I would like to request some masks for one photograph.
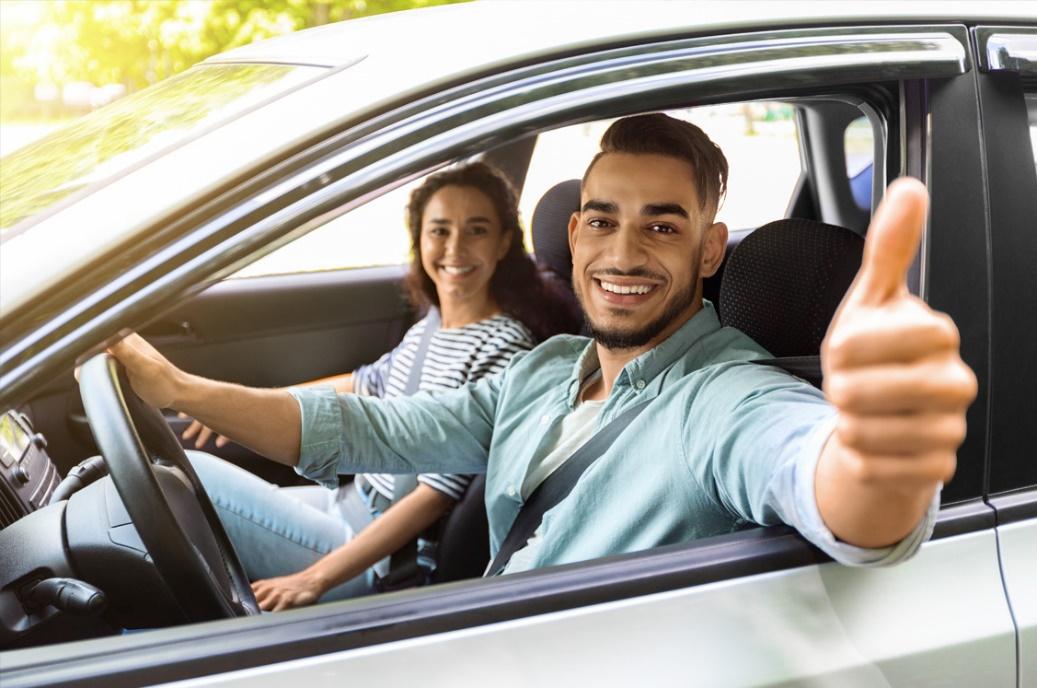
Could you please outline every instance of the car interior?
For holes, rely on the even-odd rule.
[[[180,607],[192,585],[171,592],[147,555],[128,513],[110,507],[119,500],[101,462],[94,459],[103,443],[91,426],[72,370],[65,377],[3,417],[2,439],[14,460],[4,459],[0,501],[0,648],[25,647],[220,617],[220,599],[185,615]],[[829,322],[860,264],[864,233],[886,176],[885,123],[861,98],[808,96],[781,101],[791,113],[802,168],[782,213],[754,226],[733,226],[722,270],[705,282],[705,297],[716,305],[723,324],[742,329],[772,352],[776,364],[820,386],[819,347]],[[187,299],[140,330],[143,335],[178,366],[199,375],[261,387],[276,387],[348,372],[390,350],[420,315],[406,302],[401,285],[407,265],[385,265],[355,269],[312,271],[226,279]],[[480,577],[490,557],[480,478],[440,525],[439,564],[433,583]],[[537,201],[528,220],[533,253],[541,266],[571,284],[571,263],[565,228],[579,204],[579,179],[559,175]],[[475,156],[503,170],[521,191],[526,181],[539,136],[535,134]],[[290,486],[304,481],[288,468],[269,461],[234,443],[216,449],[211,442],[203,449],[237,464],[273,483]],[[167,424],[178,439],[188,422],[167,410],[162,418],[144,408],[130,408],[136,425],[157,455],[175,454]],[[233,557],[227,542],[205,538],[178,544],[210,563]],[[868,132],[871,152],[850,166],[845,139],[851,126]],[[215,518],[204,506],[173,507],[178,519],[200,519],[203,523],[184,527],[190,534],[206,530],[204,520]],[[227,576],[219,564],[213,566],[225,589],[242,591],[249,585],[231,565]],[[87,402],[99,409],[116,402],[97,391]],[[46,508],[53,501],[69,500],[65,514]],[[200,488],[196,478],[187,477],[187,490]],[[170,493],[185,488],[163,484],[157,488]]]

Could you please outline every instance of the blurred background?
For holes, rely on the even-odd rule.
[[[464,0],[0,0],[0,157],[36,139],[65,122],[182,71],[213,54],[257,40],[331,22],[394,11],[456,2]]]

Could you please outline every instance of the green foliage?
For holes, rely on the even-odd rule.
[[[37,83],[60,85],[83,80],[98,85],[113,83],[123,84],[131,92],[180,72],[206,57],[253,41],[317,25],[392,11],[449,3],[461,0],[47,0],[3,0],[0,4],[0,86],[3,90],[2,106],[5,114],[25,108]]]
[[[27,145],[4,158],[0,170],[0,184],[5,200],[0,206],[0,231],[93,183],[101,181],[124,170],[127,165],[146,159],[191,131],[207,124],[215,125],[246,105],[238,99],[247,94],[275,93],[297,83],[308,75],[292,76],[307,69],[284,65],[215,65],[175,76],[157,87],[119,100],[100,111],[80,118],[41,141]]]

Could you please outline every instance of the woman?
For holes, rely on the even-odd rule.
[[[401,344],[374,363],[347,374],[307,384],[333,384],[338,392],[398,397],[416,386],[421,391],[447,390],[501,371],[515,353],[533,347],[534,340],[577,328],[575,314],[541,275],[523,248],[515,195],[509,183],[489,166],[476,162],[430,176],[409,198],[408,219],[413,258],[406,285],[416,307],[429,306],[429,313],[406,333]],[[393,504],[396,476],[361,474],[349,485],[333,492],[317,486],[278,488],[220,459],[191,451],[192,460],[253,583],[253,588],[262,609],[272,611],[375,592],[376,565],[404,546],[444,516],[463,495],[471,477],[456,475],[420,475],[417,487]],[[197,447],[205,443],[211,431],[196,422],[183,434],[186,439],[198,434]],[[428,347],[419,370],[411,372],[418,349]]]

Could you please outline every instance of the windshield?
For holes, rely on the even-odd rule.
[[[201,65],[96,111],[41,140],[0,159],[0,189],[4,198],[0,208],[0,241],[17,233],[45,210],[85,188],[117,178],[133,167],[155,157],[159,152],[181,144],[206,129],[219,125],[325,71],[321,67],[265,64],[217,64]]]

